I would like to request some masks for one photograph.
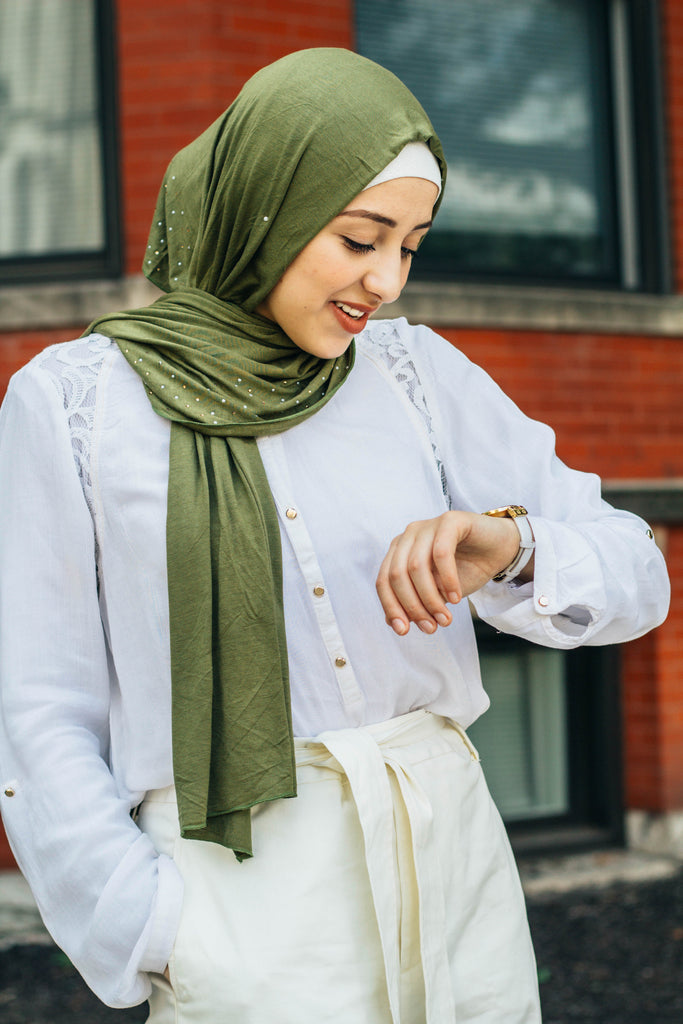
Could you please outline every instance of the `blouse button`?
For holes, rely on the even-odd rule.
[[[5,796],[9,797],[13,797],[15,794],[15,790],[12,786],[7,786],[4,790],[4,792]]]
[[[543,607],[547,607],[549,604],[549,599],[546,595],[542,595],[538,598],[538,602],[539,606]]]
[[[654,538],[654,534],[652,530],[648,528],[645,534],[649,537],[648,538],[653,540]]]
[[[316,597],[320,597],[324,595],[325,593],[325,588],[319,585],[313,588],[313,592]]]
[[[341,668],[345,666],[347,662],[345,658],[341,657],[336,657],[335,662],[336,667]]]
[[[297,510],[291,507],[287,508],[285,513],[287,518],[291,520],[295,519],[297,516]]]

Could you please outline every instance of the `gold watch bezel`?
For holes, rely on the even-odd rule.
[[[528,515],[527,509],[520,505],[508,505],[505,506],[486,511],[484,515],[496,517],[507,517],[514,518]]]

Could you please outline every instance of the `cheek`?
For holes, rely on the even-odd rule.
[[[357,278],[357,265],[353,261],[355,257],[340,252],[339,240],[318,237],[303,250],[286,271],[272,294],[278,317],[304,311],[318,310],[330,300],[331,296]]]
[[[334,263],[326,253],[319,253],[316,257],[303,260],[297,268],[296,278],[292,278],[292,286],[291,293],[297,294],[300,302],[306,307],[317,306],[326,302],[339,285],[340,276]]]

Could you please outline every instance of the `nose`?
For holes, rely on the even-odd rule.
[[[384,254],[377,254],[377,259],[367,268],[363,278],[363,284],[366,290],[376,296],[381,303],[389,303],[396,300],[400,295],[404,285],[409,267],[399,254],[388,253]]]

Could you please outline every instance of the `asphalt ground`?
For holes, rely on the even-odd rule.
[[[571,1024],[578,1021],[604,1024],[683,1024],[683,864],[619,851],[604,851],[570,858],[520,861],[520,870],[527,895],[529,918],[537,956],[544,1024]],[[120,1011],[104,1007],[88,990],[64,954],[54,946],[41,925],[35,907],[22,879],[15,873],[0,875],[0,1023],[14,1024],[143,1024],[147,1015],[145,1006]]]

